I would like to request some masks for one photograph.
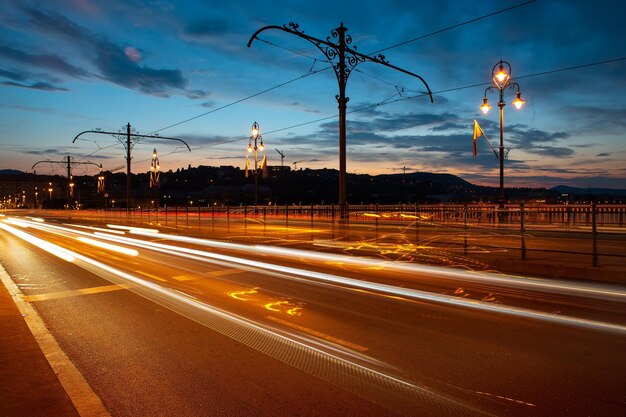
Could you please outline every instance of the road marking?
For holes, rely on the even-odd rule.
[[[499,395],[486,392],[478,391],[473,391],[476,393],[480,395],[488,396],[489,397],[493,397],[501,399],[519,404],[534,407],[536,407],[536,404],[520,400]]]
[[[167,282],[167,280],[163,278],[141,271],[137,270],[133,271],[135,272],[148,277],[162,282]]]
[[[364,352],[368,350],[366,347],[346,341],[306,327],[298,325],[282,319],[271,316],[266,316],[266,319],[268,319],[278,323],[308,334],[331,342],[341,345],[360,352]]]
[[[84,378],[82,374],[65,354],[36,311],[25,299],[20,290],[15,284],[0,264],[0,279],[9,292],[43,353],[81,417],[111,417],[101,401]]]
[[[201,276],[211,276],[218,277],[238,273],[243,271],[237,268],[228,268],[230,269],[225,269],[209,271],[200,274],[172,276],[173,279],[180,281],[188,281],[196,279],[201,278]]]
[[[55,299],[78,296],[81,295],[94,294],[128,289],[131,285],[127,284],[118,285],[114,284],[115,285],[110,285],[86,288],[75,290],[62,291],[44,294],[30,295],[22,295],[25,302],[35,302]]]

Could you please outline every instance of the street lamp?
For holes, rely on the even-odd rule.
[[[255,121],[252,126],[252,133],[249,139],[249,143],[247,149],[248,153],[254,152],[254,202],[256,206],[258,203],[258,151],[264,151],[264,146],[262,136],[260,135],[260,131],[259,124]]]
[[[50,208],[52,208],[52,195],[53,187],[52,189],[52,184],[50,181],[49,185],[49,189],[48,187],[49,194]]]
[[[499,110],[500,134],[499,155],[500,182],[498,202],[500,209],[504,207],[505,200],[504,181],[504,147],[503,143],[504,121],[504,109],[505,103],[503,99],[503,92],[507,89],[517,89],[516,97],[513,104],[516,109],[521,109],[525,102],[521,97],[520,88],[519,84],[514,82],[510,82],[511,76],[511,65],[507,62],[502,60],[496,63],[492,69],[492,76],[493,84],[486,89],[484,93],[483,103],[480,108],[484,114],[488,113],[491,107],[488,102],[487,93],[499,91],[499,100],[498,104]]]

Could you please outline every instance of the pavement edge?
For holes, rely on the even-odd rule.
[[[61,348],[54,337],[49,331],[41,318],[31,304],[24,300],[24,295],[10,277],[2,265],[0,263],[0,280],[8,291],[43,353],[75,407],[81,417],[111,417],[100,398],[92,389],[82,374]]]

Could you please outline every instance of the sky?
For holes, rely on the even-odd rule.
[[[505,186],[548,187],[559,186],[626,188],[626,54],[625,1],[539,0],[501,12],[527,1],[455,0],[264,1],[68,0],[4,0],[0,5],[0,168],[32,172],[32,165],[43,160],[61,161],[69,154],[75,161],[102,164],[105,170],[125,172],[125,150],[116,137],[100,134],[84,134],[73,144],[74,137],[85,130],[123,131],[128,122],[139,133],[181,138],[189,144],[191,152],[174,141],[143,139],[132,146],[133,172],[148,172],[153,148],[157,149],[162,170],[201,165],[243,167],[252,123],[258,121],[269,165],[281,165],[279,150],[285,155],[284,165],[301,168],[338,168],[338,82],[327,58],[315,45],[297,36],[275,29],[262,32],[249,48],[246,43],[259,28],[296,22],[307,35],[336,42],[331,32],[343,22],[358,52],[374,56],[382,52],[389,63],[422,77],[433,93],[433,104],[424,93],[426,88],[419,79],[375,62],[359,62],[348,77],[347,171],[359,174],[388,174],[417,171],[455,174],[475,184],[498,186],[499,164],[484,138],[478,140],[478,157],[472,157],[473,120],[477,120],[494,147],[499,145],[498,93],[486,93],[492,109],[486,116],[479,109],[495,63],[508,61],[526,104],[520,111],[511,106],[516,89],[504,91]],[[35,168],[38,174],[66,173],[61,163],[40,163]],[[96,165],[80,164],[73,169],[76,175],[98,173]]]

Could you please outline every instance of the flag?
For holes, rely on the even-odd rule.
[[[268,171],[267,164],[266,155],[265,153],[261,162],[260,169],[262,173],[262,177],[265,178],[269,177],[268,176]]]
[[[474,120],[473,142],[473,157],[477,157],[477,139],[482,136],[484,136],[486,140],[487,138],[482,129],[476,120]]]
[[[250,162],[248,157],[246,154],[245,167],[245,178],[247,178],[249,176]]]

